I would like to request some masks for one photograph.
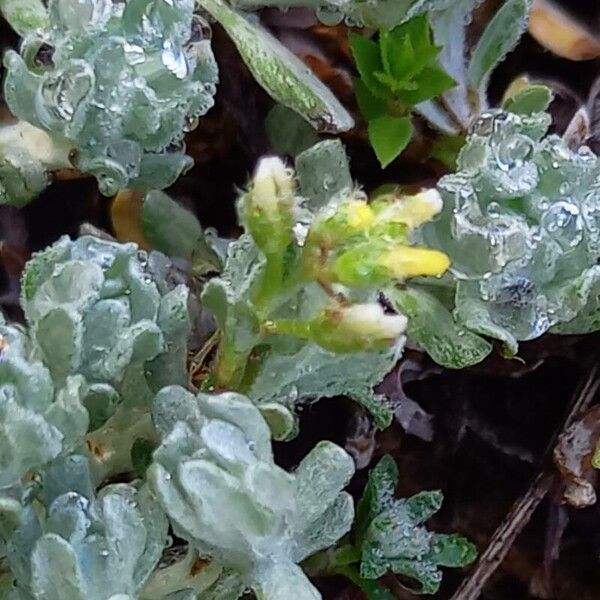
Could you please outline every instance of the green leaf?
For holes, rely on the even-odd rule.
[[[152,461],[152,454],[156,447],[155,443],[149,440],[142,438],[137,438],[134,442],[131,448],[131,460],[136,477],[145,478],[146,472]]]
[[[410,22],[391,31],[385,30],[380,32],[379,41],[382,61],[384,66],[385,72],[392,78],[399,81],[408,80],[412,68],[419,68],[411,38],[404,30]]]
[[[438,160],[444,164],[449,169],[454,170],[456,169],[458,156],[465,143],[465,137],[461,135],[443,135],[432,143],[430,153],[430,157]]]
[[[314,129],[302,118],[296,113],[282,104],[276,104],[269,112],[265,120],[265,128],[272,147],[277,154],[284,155],[295,156],[318,142],[319,138]]]
[[[394,461],[390,456],[384,456],[371,473],[363,496],[357,507],[356,518],[352,533],[354,542],[361,550],[360,577],[367,579],[377,579],[389,571],[414,579],[419,585],[418,589],[409,588],[418,593],[435,593],[439,587],[442,575],[437,566],[462,566],[473,561],[476,555],[475,547],[460,536],[431,533],[421,524],[441,508],[443,496],[440,491],[422,492],[407,499],[395,499],[394,491],[398,478],[398,471]]]
[[[305,344],[295,352],[286,353],[273,351],[265,358],[255,379],[246,393],[260,406],[265,402],[277,401],[293,405],[298,399],[311,400],[346,395],[363,406],[372,413],[378,426],[383,429],[391,423],[392,415],[384,397],[374,393],[373,389],[395,365],[402,351],[403,344],[401,339],[396,345],[386,350],[346,354],[335,354],[322,349],[312,344]],[[361,370],[355,367],[360,364]]]
[[[339,139],[322,141],[296,156],[295,167],[301,195],[308,200],[308,205],[312,210],[316,210],[325,204],[335,196],[344,190],[351,191],[354,185],[349,166],[349,161],[343,144]]]
[[[518,351],[518,340],[510,328],[496,323],[490,313],[490,306],[475,293],[477,282],[457,282],[455,302],[456,306],[454,313],[456,321],[463,324],[465,328],[479,335],[498,339],[503,343],[506,356],[515,356]]]
[[[448,309],[432,294],[420,287],[414,286],[409,286],[403,289],[394,288],[386,291],[386,296],[397,311],[406,315],[409,319],[407,331],[410,338],[426,350],[429,355],[439,364],[445,367],[458,369],[473,365],[484,359],[492,350],[491,344],[481,337],[457,325]]]
[[[47,9],[44,4],[43,0],[0,0],[0,10],[6,20],[17,33],[22,37],[30,33],[47,27],[49,22]]]
[[[347,578],[360,589],[368,600],[395,600],[396,596],[376,581],[361,577],[360,573],[356,567],[352,565],[346,565],[335,568],[335,572]]]
[[[439,534],[435,534],[431,553],[429,558],[441,566],[448,567],[462,567],[473,562],[477,556],[477,550],[476,546],[465,538],[457,535]]]
[[[432,43],[428,20],[426,15],[419,15],[390,31],[382,31],[380,35],[381,54],[386,71],[398,81],[411,79],[426,66],[434,61],[442,49]]]
[[[409,117],[403,117],[383,116],[370,121],[368,125],[368,129],[369,139],[380,163],[383,168],[387,166],[402,153],[409,143],[413,132],[412,124]]]
[[[494,69],[515,46],[526,28],[528,15],[532,0],[507,0],[497,12],[486,28],[474,49],[468,66],[467,75],[469,85],[474,89],[483,93],[490,75]]]
[[[398,91],[397,97],[400,101],[409,106],[414,106],[435,97],[452,88],[456,85],[455,81],[441,68],[437,66],[426,66],[423,70],[418,73],[413,80],[415,86],[414,90],[407,89]]]
[[[375,73],[385,71],[381,55],[380,48],[378,43],[359,34],[351,33],[349,36],[349,42],[355,61],[358,71],[365,85],[373,95],[384,100],[391,98],[391,91],[375,77]]]
[[[382,29],[388,27],[393,27],[401,23],[405,17],[408,8],[413,0],[377,0],[374,2],[365,2],[354,0],[357,10],[362,18],[364,25],[376,29]]]
[[[384,510],[386,504],[389,504],[394,498],[395,489],[398,483],[399,475],[398,468],[393,458],[389,455],[385,455],[369,473],[369,477],[362,496],[357,505],[356,516],[352,533],[355,540],[360,540],[364,537],[371,522],[380,511]]]
[[[156,249],[171,257],[180,257],[188,260],[193,264],[195,274],[201,274],[200,271],[219,271],[222,267],[220,259],[207,242],[202,228],[196,216],[173,200],[167,195],[160,191],[151,191],[146,195],[142,208],[142,229],[145,239]]]
[[[460,123],[459,129],[446,121],[447,117],[440,120],[438,112],[435,108],[429,107],[422,111],[426,118],[433,117],[433,124],[439,127],[443,123],[443,131],[457,133],[461,128],[466,130],[472,120],[473,114],[473,104],[468,92],[466,76],[466,55],[468,46],[467,35],[468,24],[472,21],[472,13],[481,4],[483,0],[417,0],[408,11],[408,17],[426,13],[430,21],[436,45],[443,47],[438,59],[442,68],[456,83],[456,87],[445,92],[444,97],[445,104],[452,112],[454,122]]]
[[[547,86],[540,84],[528,84],[517,92],[506,99],[503,104],[503,108],[508,111],[513,113],[529,115],[534,113],[546,111],[552,101],[553,97],[551,90]]]
[[[357,102],[362,115],[368,121],[369,121],[382,116],[386,114],[388,106],[388,101],[380,98],[371,93],[369,89],[362,79],[354,78],[354,89]]]
[[[272,98],[303,116],[316,130],[332,133],[350,130],[354,124],[353,119],[328,88],[289,50],[264,28],[257,23],[249,21],[221,0],[199,0],[199,4],[211,14],[224,28],[236,46],[242,58],[257,81],[269,94]]]

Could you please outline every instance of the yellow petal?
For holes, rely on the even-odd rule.
[[[384,253],[379,259],[379,264],[390,270],[394,277],[401,280],[412,277],[421,276],[438,276],[443,274],[450,266],[450,260],[445,253],[435,250],[406,246],[398,246]]]
[[[348,224],[353,228],[361,230],[367,228],[372,222],[374,218],[373,210],[364,202],[360,201],[352,201],[348,203]]]
[[[401,223],[407,225],[411,230],[430,220],[441,211],[443,204],[440,194],[434,189],[429,189],[412,196],[403,196],[383,208],[377,215],[377,223]]]

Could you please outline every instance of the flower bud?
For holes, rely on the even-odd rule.
[[[327,308],[310,322],[310,335],[313,342],[328,350],[339,353],[357,352],[386,347],[405,331],[408,319],[403,315],[397,315],[385,314],[383,309],[378,303],[366,303],[347,306],[338,306]]]
[[[373,203],[372,208],[376,215],[375,221],[375,225],[384,225],[390,223],[404,223],[409,229],[413,229],[430,220],[442,210],[443,204],[442,199],[438,191],[434,188],[424,191],[412,196],[394,196],[392,201],[382,200],[377,200]]]
[[[377,239],[357,246],[340,254],[327,269],[327,276],[330,281],[353,287],[361,288],[374,287],[389,283],[394,280],[403,281],[408,278],[420,276],[438,276],[444,273],[450,265],[449,257],[440,251],[403,245],[390,246]]]
[[[350,198],[333,205],[328,206],[317,214],[311,226],[307,243],[329,248],[351,237],[366,231],[374,221],[375,216],[369,205],[362,199]]]
[[[268,157],[260,161],[248,192],[241,197],[239,205],[240,218],[247,231],[253,238],[260,249],[267,254],[271,254],[283,251],[293,241],[294,211],[295,204],[294,199],[295,184],[292,171],[286,167],[280,159],[275,157]]]
[[[440,276],[450,267],[450,259],[446,254],[437,250],[407,246],[398,246],[383,253],[378,260],[379,264],[386,268],[394,279],[401,280],[413,277],[424,276]]]

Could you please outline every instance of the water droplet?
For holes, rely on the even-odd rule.
[[[163,44],[163,48],[161,52],[161,60],[166,69],[179,79],[184,79],[188,73],[188,66],[185,54],[182,52],[181,48],[174,46],[170,39],[166,39]]]
[[[190,132],[194,130],[198,127],[199,123],[199,118],[196,116],[192,116],[190,117],[186,117],[185,123],[182,129],[186,132]]]
[[[533,154],[533,143],[531,139],[523,135],[513,135],[500,141],[494,148],[496,162],[499,168],[504,171],[509,171],[522,166],[525,162]]]
[[[572,202],[568,201],[559,201],[551,206],[543,215],[541,221],[542,227],[565,249],[573,248],[579,244],[583,238],[583,220],[578,206]]]
[[[49,114],[64,121],[71,121],[79,106],[88,95],[93,87],[94,77],[90,67],[83,61],[74,62],[68,67],[47,77],[42,84],[40,91],[44,107]]]
[[[143,63],[146,59],[144,50],[142,46],[125,41],[123,45],[126,60],[130,65],[134,66]]]

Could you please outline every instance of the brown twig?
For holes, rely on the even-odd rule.
[[[518,536],[530,520],[534,512],[551,488],[556,477],[555,472],[545,459],[544,465],[527,490],[513,505],[506,517],[494,533],[488,546],[480,557],[476,566],[452,597],[452,600],[477,600],[481,594],[486,584],[507,555]],[[592,368],[575,394],[568,414],[562,429],[553,438],[547,449],[546,457],[550,456],[560,434],[572,425],[592,402],[600,386],[599,369],[597,362]]]

